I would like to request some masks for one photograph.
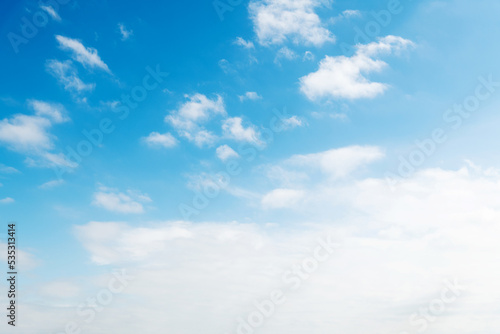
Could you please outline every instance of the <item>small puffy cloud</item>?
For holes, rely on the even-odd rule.
[[[292,50],[285,46],[281,48],[280,48],[277,53],[275,58],[274,61],[276,64],[280,64],[280,61],[281,59],[292,60],[296,58],[297,58],[297,54]]]
[[[300,200],[304,197],[304,192],[300,190],[288,189],[276,189],[263,196],[261,201],[262,205],[266,208],[288,208],[292,207]]]
[[[216,98],[211,99],[204,95],[198,93],[190,96],[188,95],[184,96],[189,100],[182,104],[179,109],[173,111],[165,117],[165,121],[173,126],[177,131],[179,135],[193,142],[198,146],[211,145],[216,141],[217,136],[205,129],[202,125],[214,116],[219,115],[225,116],[226,112],[223,99],[220,95],[216,95]]]
[[[0,199],[0,204],[9,204],[15,202],[15,200],[14,199],[10,197],[5,197],[7,198]]]
[[[245,128],[242,124],[242,117],[233,117],[226,119],[223,123],[222,127],[225,137],[233,139],[239,141],[243,141],[260,145],[262,143],[259,138],[259,134],[257,130],[251,125]]]
[[[65,181],[61,179],[56,179],[58,180],[53,180],[46,182],[39,186],[40,189],[48,189],[56,187],[61,185],[65,183]]]
[[[292,116],[288,118],[283,118],[281,119],[281,123],[283,127],[284,130],[292,129],[296,127],[300,127],[304,125],[304,122],[296,116]]]
[[[243,95],[238,96],[239,100],[242,102],[245,100],[255,100],[262,99],[262,97],[258,94],[255,92],[247,92]]]
[[[385,54],[397,53],[414,45],[411,41],[395,36],[387,36],[376,41],[365,45],[357,45],[355,54],[352,57],[340,56],[331,57],[327,55],[320,63],[317,71],[300,78],[301,91],[311,100],[317,100],[321,98],[345,98],[349,99],[372,98],[385,92],[387,85],[382,83],[372,82],[364,76],[372,72],[381,72],[388,64],[376,58],[379,56]]]
[[[216,154],[219,159],[223,161],[227,161],[229,159],[234,158],[238,158],[239,156],[240,155],[229,146],[227,145],[220,145],[216,150]]]
[[[127,29],[123,23],[119,23],[118,26],[121,36],[121,40],[124,41],[128,39],[133,35],[133,31],[131,30],[127,30]]]
[[[303,61],[313,61],[315,58],[314,54],[310,51],[305,51],[304,55],[303,56]]]
[[[170,148],[175,147],[178,143],[178,141],[172,134],[168,133],[161,134],[157,132],[152,132],[146,137],[142,138],[143,142],[147,144],[152,147],[159,147]]]
[[[147,195],[129,190],[125,193],[120,192],[116,189],[113,189],[101,186],[94,194],[92,204],[98,207],[100,207],[112,212],[123,213],[132,213],[137,214],[145,212],[144,211],[143,203],[152,201]]]
[[[46,68],[47,72],[57,79],[64,87],[67,90],[72,92],[79,93],[86,91],[91,91],[95,88],[95,84],[87,84],[82,81],[78,75],[78,71],[73,65],[73,63],[69,60],[63,62],[56,60],[48,60],[46,63]]]
[[[341,14],[343,17],[348,18],[357,17],[361,17],[362,15],[360,11],[358,10],[344,10]]]
[[[328,29],[324,28],[319,17],[315,12],[315,8],[322,6],[326,2],[319,0],[255,0],[250,2],[249,7],[249,11],[259,43],[263,45],[276,44],[282,44],[289,40],[296,44],[303,43],[309,45],[320,46],[327,42],[335,42],[335,37]]]
[[[73,39],[59,35],[56,35],[56,38],[59,43],[59,47],[63,50],[71,52],[73,59],[81,64],[86,67],[95,68],[100,68],[106,72],[111,73],[107,65],[102,60],[99,56],[98,52],[95,48],[85,47],[80,40]]]
[[[49,118],[55,123],[60,123],[68,121],[67,113],[65,109],[61,104],[55,103],[51,103],[43,101],[37,100],[29,100],[28,102],[31,107],[35,112],[36,116],[44,116]]]
[[[40,8],[47,13],[56,21],[61,21],[61,17],[59,15],[52,6],[48,5],[40,5]]]
[[[334,179],[342,178],[347,176],[355,170],[362,166],[383,158],[384,154],[380,148],[372,146],[350,146],[317,153],[302,155],[295,155],[288,159],[285,163],[293,166],[304,167],[311,169],[318,169],[323,173]]]
[[[237,38],[234,42],[235,45],[242,46],[244,48],[249,49],[253,49],[254,47],[254,43],[251,41],[247,41],[240,37],[237,37]]]

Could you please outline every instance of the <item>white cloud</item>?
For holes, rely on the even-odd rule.
[[[0,204],[9,204],[15,202],[15,200],[13,198],[7,197],[6,198],[0,199]]]
[[[280,59],[292,60],[298,57],[296,53],[285,46],[281,48],[278,51],[274,60],[274,63],[278,64],[282,64],[280,62]]]
[[[290,333],[330,333],[333,327],[343,334],[402,332],[416,333],[423,324],[429,324],[428,333],[454,334],[459,329],[463,334],[486,333],[500,326],[498,311],[500,269],[495,266],[500,250],[498,239],[500,215],[500,176],[487,169],[465,167],[458,170],[426,169],[399,183],[392,192],[383,178],[365,178],[346,183],[326,178],[301,190],[305,193],[294,205],[290,215],[285,211],[270,221],[265,217],[253,223],[231,222],[91,222],[75,227],[75,234],[93,263],[108,268],[123,268],[133,278],[122,294],[106,307],[106,317],[96,316],[88,332],[140,333],[145,322],[151,328],[167,328],[173,332],[195,334],[203,328],[205,334],[238,333],[239,318],[246,319],[276,288],[283,292],[286,302],[275,306],[274,312],[257,331],[263,334]],[[28,301],[23,304],[24,332],[56,332],[75,317],[74,307],[58,307],[58,296],[44,298],[43,308]],[[438,315],[434,312],[421,313],[433,300],[441,298],[445,279],[455,280],[466,289]],[[329,233],[339,245],[325,261],[318,261],[316,271],[312,258],[320,239],[324,241]],[[90,292],[107,287],[101,277],[84,276]],[[471,314],[479,314],[482,321],[470,321]],[[439,309],[439,303],[433,302],[432,309]],[[126,321],[132,313],[135,321]],[[77,298],[71,305],[84,301]],[[425,321],[430,316],[437,321]],[[292,186],[281,189],[299,189]],[[242,214],[244,221],[251,220]]]
[[[323,173],[334,179],[342,178],[347,176],[360,167],[380,159],[384,157],[384,153],[380,148],[371,146],[349,146],[317,153],[302,155],[295,155],[285,161],[286,164],[294,166],[305,167],[311,169],[318,169]]]
[[[0,142],[2,142],[13,150],[24,152],[36,152],[53,149],[52,136],[48,133],[48,129],[52,126],[50,120],[42,117],[19,114],[17,114],[8,119],[7,118],[0,121]]]
[[[11,117],[0,120],[0,143],[12,150],[27,155],[26,162],[29,166],[38,167],[52,167],[57,166],[76,167],[76,165],[65,158],[64,155],[50,152],[54,147],[54,140],[57,138],[48,131],[53,124],[68,121],[69,119],[63,106],[58,104],[35,100],[29,100],[28,103],[35,112],[35,115],[16,114]]]
[[[235,44],[239,46],[243,46],[241,47],[248,49],[253,49],[254,47],[254,43],[251,41],[247,41],[240,37],[236,37],[238,38],[234,41],[234,45]]]
[[[70,51],[74,60],[77,61],[86,67],[95,68],[100,68],[106,72],[111,73],[107,65],[102,60],[99,56],[97,51],[95,48],[85,47],[79,40],[73,39],[59,35],[55,35],[61,49],[66,51]]]
[[[249,100],[255,100],[262,99],[262,97],[258,94],[255,92],[249,92],[251,91],[247,92],[243,95],[238,96],[240,101],[243,102],[243,101],[248,99]]]
[[[20,173],[20,171],[13,167],[7,166],[3,164],[0,163],[0,173],[12,174],[15,173]]]
[[[46,68],[47,72],[53,76],[63,85],[66,90],[74,92],[79,93],[86,91],[92,91],[95,87],[94,83],[90,84],[86,84],[79,78],[78,73],[72,62],[69,60],[63,62],[56,60],[48,60],[46,63]]]
[[[46,182],[39,186],[40,189],[48,189],[56,187],[61,185],[65,183],[65,181],[61,179],[56,179],[58,180],[53,180]]]
[[[233,117],[231,118],[227,118],[223,123],[222,127],[225,137],[233,139],[239,141],[244,141],[260,145],[263,144],[259,138],[259,134],[257,130],[251,125],[245,128],[242,124],[242,117]]]
[[[200,147],[206,145],[210,146],[217,140],[217,136],[206,129],[201,125],[217,115],[226,116],[223,98],[218,94],[215,99],[211,99],[202,94],[198,93],[190,96],[188,95],[184,96],[189,100],[181,105],[179,109],[173,111],[165,117],[165,121],[173,126],[181,136],[193,142]]]
[[[43,101],[37,100],[29,100],[28,102],[35,112],[36,116],[42,116],[50,118],[54,123],[60,123],[68,121],[67,113],[65,109],[61,104],[57,103],[51,103]]]
[[[151,199],[146,195],[130,190],[128,190],[126,194],[114,189],[100,186],[97,192],[94,192],[92,204],[110,211],[120,213],[131,213],[138,214],[144,212],[144,208],[142,203],[151,202]]]
[[[372,72],[379,72],[387,66],[387,63],[375,58],[383,54],[397,53],[414,45],[411,41],[395,36],[387,36],[376,41],[365,45],[357,45],[355,54],[352,57],[340,56],[331,57],[327,55],[320,63],[317,71],[300,78],[301,90],[310,100],[317,100],[321,98],[345,98],[349,99],[368,98],[372,98],[383,93],[389,87],[385,84],[371,81],[364,76]]]
[[[61,17],[59,15],[54,9],[52,6],[46,5],[41,5],[40,8],[46,12],[56,21],[61,21]]]
[[[161,134],[157,132],[152,132],[146,137],[142,138],[142,140],[150,146],[158,146],[166,148],[170,148],[174,147],[178,144],[178,140],[172,135],[168,133]]]
[[[314,54],[310,51],[305,51],[304,55],[303,56],[303,61],[313,61],[315,58]]]
[[[39,293],[43,296],[47,298],[71,298],[75,297],[79,295],[81,291],[80,287],[72,282],[68,281],[53,281],[55,282],[50,282],[43,285],[40,289]]]
[[[122,36],[121,39],[123,41],[127,40],[129,38],[133,35],[133,31],[131,30],[127,30],[127,29],[123,23],[119,23],[118,26],[121,36]]]
[[[360,11],[358,10],[344,10],[342,13],[343,16],[347,18],[357,17],[361,17],[362,15]]]
[[[249,3],[249,11],[259,43],[264,45],[275,44],[282,44],[289,40],[297,44],[300,43],[309,44],[320,46],[327,42],[334,42],[335,38],[329,30],[323,27],[320,19],[314,10],[318,7],[325,3],[325,1],[315,0],[256,0]]]
[[[300,190],[290,189],[275,189],[263,196],[261,202],[264,208],[290,208],[297,204],[304,196],[304,192]]]
[[[288,118],[284,118],[280,119],[282,125],[284,130],[292,129],[296,127],[300,127],[304,125],[304,121],[300,119],[296,116],[295,115]]]
[[[240,155],[229,146],[227,145],[220,145],[216,150],[216,154],[219,159],[223,161],[227,161],[229,159],[234,158],[238,158],[239,156]]]

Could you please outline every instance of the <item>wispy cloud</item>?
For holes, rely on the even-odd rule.
[[[100,207],[112,212],[123,213],[128,213],[139,214],[144,212],[143,203],[151,202],[151,199],[146,195],[135,191],[129,190],[125,193],[120,192],[116,189],[100,186],[95,194],[94,192],[92,204],[98,207]]]
[[[56,21],[61,21],[61,17],[59,15],[52,6],[48,5],[40,5],[40,8],[46,12]]]
[[[121,36],[121,40],[124,41],[130,38],[133,34],[133,30],[127,30],[127,29],[123,23],[119,23],[118,26]]]
[[[65,183],[65,181],[61,179],[56,179],[58,180],[52,180],[44,183],[39,186],[40,189],[50,189],[61,185]]]
[[[14,203],[15,201],[14,199],[10,197],[5,197],[7,198],[0,199],[0,204],[7,204]]]
[[[254,43],[251,41],[244,40],[243,38],[239,37],[237,37],[237,38],[234,42],[235,45],[242,46],[242,47],[247,49],[251,49],[255,48]]]
[[[80,40],[73,39],[59,35],[56,35],[56,38],[59,43],[59,47],[63,50],[71,52],[72,58],[86,67],[95,68],[100,68],[106,72],[111,73],[110,69],[109,69],[107,64],[105,64],[99,56],[98,51],[94,48],[84,46]]]
[[[85,91],[92,91],[95,87],[94,83],[90,84],[86,84],[79,78],[77,70],[73,65],[73,63],[69,60],[62,62],[58,60],[48,60],[46,63],[47,72],[53,76],[63,85],[65,89],[71,92],[77,93],[81,93]]]

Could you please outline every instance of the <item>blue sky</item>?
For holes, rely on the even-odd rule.
[[[356,1],[302,0],[202,1],[190,2],[46,1],[2,1],[0,51],[0,210],[3,222],[16,221],[19,227],[19,242],[25,267],[21,284],[26,311],[23,333],[61,332],[79,303],[97,292],[112,271],[122,267],[136,274],[135,284],[106,309],[107,314],[85,325],[77,321],[88,333],[102,333],[112,328],[135,332],[139,327],[127,326],[127,315],[133,313],[135,300],[142,297],[150,304],[137,313],[137,323],[147,318],[148,311],[159,318],[140,331],[151,333],[160,327],[191,334],[198,329],[182,317],[197,318],[208,333],[236,332],[238,314],[243,316],[254,298],[261,298],[276,281],[268,281],[263,267],[284,268],[301,259],[301,249],[329,230],[345,243],[344,253],[319,274],[312,290],[302,291],[261,329],[262,333],[342,331],[349,334],[361,331],[347,319],[361,317],[378,333],[415,328],[405,319],[438,290],[443,277],[459,277],[469,282],[474,295],[428,327],[443,334],[474,305],[480,305],[487,329],[500,324],[491,317],[486,287],[495,281],[477,282],[495,251],[463,236],[474,234],[486,238],[499,231],[493,219],[499,215],[497,197],[500,161],[496,152],[500,71],[498,66],[499,4],[494,0]],[[284,323],[307,302],[320,307],[290,328]],[[353,274],[342,275],[338,287],[321,296],[336,268]],[[247,291],[233,301],[217,289],[234,283],[235,291]],[[347,285],[361,275],[373,276],[373,294],[365,291],[371,284]],[[377,321],[367,309],[382,302],[383,320]],[[158,297],[163,294],[181,306],[175,312]],[[336,306],[356,298],[352,314]],[[339,318],[330,326],[326,320],[330,309],[339,312]],[[191,305],[211,305],[218,309],[211,315]],[[463,334],[481,330],[463,321]],[[77,160],[69,151],[91,149]],[[227,280],[210,271],[214,266],[227,273]],[[412,259],[406,268],[395,253]],[[383,268],[395,270],[394,278],[385,277]],[[476,254],[484,268],[472,265]],[[179,315],[160,320],[162,312]],[[97,141],[92,144],[84,133],[91,133]],[[194,291],[188,298],[175,291]],[[246,278],[256,276],[256,285],[249,284]]]

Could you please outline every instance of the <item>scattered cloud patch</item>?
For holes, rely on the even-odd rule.
[[[65,122],[69,120],[67,113],[63,105],[56,103],[51,103],[43,101],[37,100],[29,100],[28,102],[31,107],[35,112],[36,115],[39,116],[46,117],[50,119],[55,123],[61,123]]]
[[[319,17],[315,12],[315,9],[325,4],[325,1],[315,0],[255,0],[250,2],[249,7],[250,17],[253,23],[255,32],[259,43],[263,45],[280,44],[290,41],[296,44],[302,43],[308,45],[320,46],[328,42],[334,42],[336,37],[327,29],[323,25]]]
[[[251,41],[247,41],[240,37],[236,37],[238,38],[234,41],[234,44],[242,47],[247,49],[251,49],[255,48],[254,43]]]
[[[301,200],[304,196],[304,192],[300,190],[288,189],[276,189],[264,195],[261,202],[264,208],[271,208],[275,209],[280,208],[290,208],[297,204],[297,202]]]
[[[118,26],[119,31],[121,35],[121,40],[124,41],[130,38],[133,34],[133,30],[127,30],[127,29],[123,23],[119,23]]]
[[[65,183],[65,181],[61,179],[56,179],[58,180],[53,180],[46,182],[39,186],[40,189],[50,189],[61,185]]]
[[[281,48],[278,51],[274,60],[274,63],[279,64],[281,64],[280,59],[292,60],[298,57],[296,53],[292,50],[285,46]]]
[[[92,91],[95,87],[95,83],[87,84],[82,81],[78,75],[78,71],[73,65],[73,63],[69,60],[63,62],[56,60],[48,60],[46,63],[46,68],[47,72],[57,79],[64,87],[67,90],[76,93],[81,93],[85,91]]]
[[[168,133],[161,134],[157,132],[152,132],[146,137],[145,137],[141,139],[147,144],[152,147],[157,147],[170,148],[175,147],[178,143],[178,141],[172,134]]]
[[[3,164],[0,164],[0,173],[10,174],[19,173],[20,173],[20,171],[13,167],[7,166]]]
[[[246,100],[255,100],[262,99],[262,96],[261,96],[255,92],[247,92],[243,95],[238,96],[239,100],[242,102]]]
[[[372,72],[381,72],[388,64],[376,58],[384,54],[398,53],[415,45],[410,41],[397,36],[387,36],[376,41],[365,45],[357,45],[355,54],[351,57],[341,56],[326,56],[320,63],[317,71],[300,78],[300,82],[301,90],[309,99],[314,101],[323,98],[344,98],[348,99],[373,98],[385,92],[388,86],[382,83],[370,81],[365,75]]]
[[[59,35],[56,35],[56,38],[59,43],[59,47],[63,50],[68,51],[71,53],[73,59],[81,64],[86,67],[94,68],[98,68],[103,70],[108,73],[112,73],[111,72],[107,64],[105,64],[99,56],[98,52],[95,48],[85,47],[80,40],[73,39]]]
[[[304,55],[303,56],[303,61],[314,61],[315,57],[313,53],[310,51],[305,51]]]
[[[339,148],[317,153],[301,155],[295,155],[286,160],[286,164],[298,167],[304,167],[313,170],[318,169],[332,179],[344,178],[360,167],[378,160],[384,157],[384,153],[379,147],[369,146],[349,146],[347,147]]]
[[[142,203],[151,202],[151,199],[146,195],[129,190],[125,193],[120,192],[116,189],[100,186],[97,192],[94,193],[92,204],[95,206],[100,207],[112,212],[121,213],[126,213],[139,214],[144,212],[144,208]]]
[[[5,197],[7,198],[0,199],[0,204],[7,204],[14,203],[15,201],[14,199],[10,197]]]
[[[225,145],[220,145],[216,150],[216,154],[219,159],[224,162],[230,159],[239,157],[239,154],[230,147],[231,146]]]
[[[59,15],[52,6],[48,5],[40,5],[40,8],[47,13],[56,21],[61,21],[61,17]]]
[[[211,145],[216,141],[217,136],[203,127],[202,124],[206,122],[213,117],[217,115],[225,116],[226,114],[223,98],[219,95],[212,99],[202,94],[197,93],[193,95],[185,95],[188,101],[182,104],[179,109],[173,111],[165,117],[165,121],[174,127],[180,136],[185,138],[193,142],[198,146]]]
[[[227,118],[223,123],[222,127],[225,137],[239,141],[242,141],[256,144],[261,146],[262,142],[259,138],[259,134],[253,125],[249,125],[249,126],[245,128],[242,123],[243,121],[241,117],[233,117],[231,118]]]

